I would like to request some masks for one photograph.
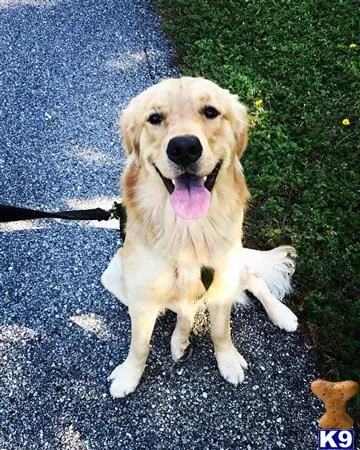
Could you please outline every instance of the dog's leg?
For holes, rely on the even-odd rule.
[[[293,332],[297,329],[298,323],[297,318],[293,312],[285,305],[278,300],[273,296],[264,280],[259,276],[255,274],[249,274],[248,286],[247,289],[252,292],[255,297],[257,297],[264,307],[270,319],[276,326],[289,332]]]
[[[122,265],[122,248],[115,253],[108,266],[101,276],[101,281],[104,287],[119,300],[124,304],[127,305],[126,298],[126,294],[124,291],[124,285],[122,277],[123,272]]]
[[[184,354],[186,350],[190,344],[189,340],[189,336],[192,329],[193,324],[196,311],[196,303],[186,303],[186,305],[180,307],[177,311],[177,319],[176,326],[172,335],[171,342],[171,350],[172,356],[175,361],[179,360]]]
[[[140,311],[137,309],[129,309],[129,313],[131,318],[131,341],[129,353],[125,361],[114,369],[109,378],[112,382],[110,389],[111,395],[115,398],[124,397],[135,390],[140,380],[144,370],[149,351],[149,346],[152,333],[156,319],[159,312],[156,308],[150,309],[150,308],[145,311]]]
[[[244,371],[247,367],[247,363],[237,350],[232,342],[231,337],[230,317],[233,300],[231,297],[231,301],[219,302],[209,302],[207,304],[211,319],[211,335],[214,345],[216,358],[221,375],[229,382],[236,385],[244,380]]]

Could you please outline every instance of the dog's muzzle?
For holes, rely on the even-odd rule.
[[[184,219],[193,220],[203,217],[207,212],[209,208],[211,199],[211,192],[214,186],[218,174],[223,161],[219,161],[209,175],[204,177],[193,174],[185,171],[182,175],[178,176],[174,179],[170,179],[163,176],[159,169],[155,166],[156,171],[157,171],[170,195],[170,201],[177,215]]]

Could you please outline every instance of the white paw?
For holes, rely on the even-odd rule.
[[[190,343],[188,338],[180,335],[180,334],[175,331],[177,330],[175,330],[172,335],[171,342],[171,349],[172,357],[174,361],[177,361],[183,357],[186,350],[189,347]]]
[[[244,381],[244,370],[242,369],[247,369],[247,364],[245,360],[234,347],[229,350],[221,350],[216,352],[216,357],[218,365],[219,370],[222,376],[229,382],[234,385],[238,385]]]
[[[269,317],[272,322],[277,326],[282,329],[288,332],[293,332],[297,329],[298,325],[298,320],[295,314],[285,305],[279,301],[271,307],[268,312]]]
[[[119,365],[115,368],[111,374],[108,379],[112,381],[110,388],[110,393],[113,398],[122,398],[126,396],[134,391],[138,385],[142,375],[143,371],[142,369],[133,366],[125,361],[125,362]]]

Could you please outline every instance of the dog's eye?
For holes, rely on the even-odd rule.
[[[163,115],[156,113],[149,115],[148,122],[151,123],[153,125],[157,125],[161,123],[164,118]]]
[[[211,106],[205,106],[202,111],[202,112],[206,117],[206,118],[210,119],[214,119],[220,115],[220,112],[215,108]]]

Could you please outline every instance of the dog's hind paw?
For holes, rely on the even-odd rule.
[[[268,313],[269,317],[273,324],[277,326],[281,329],[283,329],[288,332],[293,332],[297,330],[298,324],[298,320],[295,314],[285,305],[278,300],[276,306],[272,306]]]
[[[237,350],[234,347],[229,350],[220,350],[216,351],[216,357],[218,365],[219,370],[224,379],[235,386],[244,381],[245,374],[243,369],[247,369],[247,364],[245,360]]]
[[[190,349],[190,344],[188,336],[184,336],[175,329],[172,336],[171,341],[171,349],[172,357],[174,361],[178,361],[182,359],[185,355],[189,355],[191,350]]]
[[[138,385],[142,375],[143,371],[140,369],[133,366],[128,363],[124,362],[116,367],[111,374],[108,379],[111,380],[110,393],[113,398],[122,398],[126,396],[134,391]]]

